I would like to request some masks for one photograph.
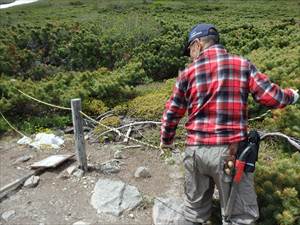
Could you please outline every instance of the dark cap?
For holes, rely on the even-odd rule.
[[[186,45],[184,50],[184,54],[189,56],[189,53],[188,48],[191,43],[196,39],[202,37],[204,37],[210,35],[218,35],[218,32],[214,25],[210,24],[207,24],[201,23],[196,25],[195,25],[191,30],[188,37],[188,41]]]

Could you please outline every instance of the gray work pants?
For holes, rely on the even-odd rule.
[[[232,177],[225,174],[223,168],[224,159],[228,154],[228,145],[220,145],[210,146],[204,145],[202,146],[189,146],[186,148],[184,160],[183,160],[185,168],[185,201],[184,214],[186,219],[193,222],[198,222],[202,223],[208,220],[211,214],[212,202],[212,198],[214,191],[214,186],[216,185],[219,191],[222,217],[224,218],[225,204],[226,206],[230,191],[230,184],[232,180]],[[223,221],[223,225],[228,225],[253,224],[259,218],[259,212],[257,202],[257,198],[254,187],[253,173],[244,173],[244,174],[238,188],[237,196],[230,223]]]

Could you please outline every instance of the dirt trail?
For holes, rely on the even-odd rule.
[[[23,188],[6,198],[0,201],[0,214],[13,209],[17,213],[6,223],[1,217],[0,224],[19,224],[26,225],[43,224],[45,225],[72,224],[77,221],[83,220],[92,224],[152,224],[152,205],[149,199],[153,199],[154,196],[180,196],[182,192],[182,175],[178,165],[166,165],[158,156],[157,151],[140,149],[126,149],[122,150],[124,159],[119,160],[122,161],[121,171],[117,174],[106,175],[98,172],[90,172],[81,178],[73,177],[65,177],[59,176],[70,164],[77,164],[75,160],[65,163],[56,169],[48,170],[40,176],[40,181],[37,187],[28,189]],[[93,190],[95,184],[99,178],[105,178],[121,180],[131,185],[135,185],[145,198],[141,206],[131,212],[127,212],[118,218],[110,216],[98,215],[95,210],[90,204],[90,200]],[[50,155],[55,154],[74,153],[72,135],[64,135],[65,145],[57,152],[54,150],[35,150],[27,146],[17,145],[18,138],[12,137],[2,137],[0,140],[0,185],[1,187],[27,173],[29,165]],[[86,143],[86,148],[88,159],[88,163],[95,164],[104,162],[113,158],[114,152],[125,146],[118,144],[113,144],[103,145]],[[134,172],[139,166],[144,166],[149,168],[151,174],[151,178],[139,179],[134,178]],[[33,158],[26,162],[13,164],[18,157],[30,154]]]

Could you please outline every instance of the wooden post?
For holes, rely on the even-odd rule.
[[[72,117],[74,130],[75,146],[75,147],[77,159],[79,164],[79,168],[86,172],[88,168],[87,167],[87,160],[86,156],[85,147],[84,137],[82,120],[80,112],[81,110],[81,99],[71,99]]]

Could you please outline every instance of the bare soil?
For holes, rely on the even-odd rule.
[[[80,220],[94,224],[108,225],[127,224],[137,224],[141,225],[152,224],[152,201],[154,197],[169,195],[181,195],[181,186],[182,177],[177,165],[170,166],[160,159],[157,151],[148,149],[138,148],[122,150],[124,158],[120,160],[122,163],[120,172],[116,174],[105,174],[94,171],[86,173],[84,177],[80,178],[73,176],[62,176],[62,174],[66,174],[65,170],[68,166],[77,164],[75,157],[71,160],[54,169],[50,169],[40,175],[40,183],[34,188],[20,188],[4,198],[0,199],[0,215],[9,210],[13,210],[17,213],[7,222],[0,218],[0,224],[27,225],[61,225],[72,224]],[[0,188],[29,172],[32,163],[40,160],[54,154],[75,153],[72,135],[64,135],[65,142],[64,147],[57,151],[52,149],[37,150],[26,146],[17,144],[18,137],[7,136],[0,139]],[[99,178],[108,178],[114,180],[121,180],[129,184],[137,187],[145,199],[139,207],[130,212],[125,212],[121,217],[115,217],[107,215],[99,215],[90,203],[91,196],[95,185]],[[112,159],[115,151],[125,146],[124,144],[111,144],[103,145],[96,143],[90,143],[86,141],[86,150],[89,164],[98,164]],[[135,170],[141,166],[148,167],[152,176],[150,178],[138,179],[134,177]],[[29,161],[25,162],[15,163],[16,159],[25,155],[31,155],[32,157]]]

